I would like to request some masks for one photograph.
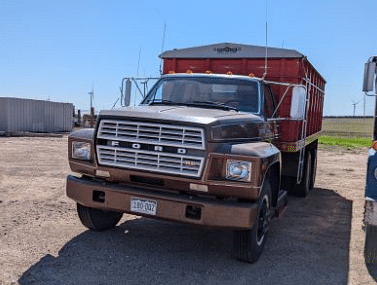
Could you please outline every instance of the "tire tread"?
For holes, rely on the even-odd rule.
[[[263,250],[267,237],[267,232],[262,243],[260,246],[255,245],[256,241],[253,240],[253,238],[256,234],[257,228],[257,221],[251,230],[234,230],[233,239],[233,257],[241,261],[251,263],[255,263],[259,258]],[[271,185],[267,179],[264,183],[262,192],[261,197],[265,197],[265,193],[267,190],[270,210],[271,210]],[[258,219],[258,216],[255,218]]]
[[[112,211],[105,211],[98,209],[87,207],[77,203],[77,212],[79,217],[82,224],[89,229],[96,231],[101,231],[113,228],[115,227],[122,217],[123,213]]]
[[[297,177],[290,177],[290,189],[289,194],[299,197],[306,197],[311,189],[311,185],[312,163],[312,155],[310,151],[307,151],[307,154],[305,158],[303,174],[300,184],[297,184],[296,181]],[[309,186],[307,190],[306,183],[308,178],[309,180]],[[307,171],[309,166],[309,174]]]

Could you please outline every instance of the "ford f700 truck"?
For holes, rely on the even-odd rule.
[[[195,225],[230,229],[234,231],[233,253],[236,259],[252,263],[258,259],[265,244],[270,220],[281,215],[287,204],[287,192],[300,196],[307,196],[315,181],[318,134],[321,129],[325,81],[303,54],[293,50],[226,43],[212,45],[166,51],[160,55],[163,61],[163,73],[138,106],[126,106],[117,109],[100,112],[94,129],[83,129],[72,133],[69,137],[69,161],[72,172],[77,173],[67,177],[67,195],[77,202],[77,209],[80,220],[89,229],[100,231],[114,227],[125,213]],[[126,105],[130,100],[132,77],[122,80],[122,102]]]
[[[364,220],[366,231],[365,257],[366,263],[373,264],[377,264],[377,151],[377,109],[375,109],[374,121],[373,144],[369,152],[367,167],[367,169],[365,199],[365,209]],[[364,78],[363,91],[367,93],[374,91],[374,94],[366,94],[369,95],[375,96],[377,101],[376,76],[377,70],[376,68],[377,56],[372,56],[365,65]]]

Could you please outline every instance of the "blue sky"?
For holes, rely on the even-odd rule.
[[[265,46],[266,1],[221,1],[176,1],[153,1],[149,0],[127,1],[70,1],[21,1],[0,0],[0,96],[30,98],[74,103],[77,109],[89,109],[89,92],[94,88],[94,103],[97,110],[110,108],[120,95],[119,88],[122,77],[130,76],[158,76],[160,61],[158,56],[161,52],[164,26],[166,21],[166,33],[164,50],[225,42],[259,45]],[[305,54],[326,80],[325,115],[353,115],[352,101],[359,102],[355,114],[363,115],[363,94],[361,90],[364,63],[372,55],[377,53],[377,1],[350,1],[267,0],[268,20],[268,46],[294,49]],[[374,110],[374,98],[366,98],[366,115],[372,115]]]

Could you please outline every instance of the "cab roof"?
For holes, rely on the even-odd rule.
[[[246,76],[244,75],[230,75],[226,74],[202,73],[175,73],[171,74],[165,74],[161,76],[162,78],[169,77],[189,78],[196,77],[207,77],[235,79],[240,79],[256,81],[262,81],[262,78]]]

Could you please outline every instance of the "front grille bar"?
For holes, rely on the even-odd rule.
[[[193,177],[200,177],[204,163],[204,157],[200,157],[165,153],[160,153],[151,151],[128,149],[121,149],[116,147],[97,145],[97,151],[99,164],[124,168],[152,171],[157,172],[183,175]]]
[[[155,143],[161,145],[180,147],[186,147],[205,150],[204,135],[203,129],[183,126],[177,126],[165,124],[147,123],[142,122],[126,121],[105,120],[101,120],[97,137],[101,139],[106,139],[139,143]]]

